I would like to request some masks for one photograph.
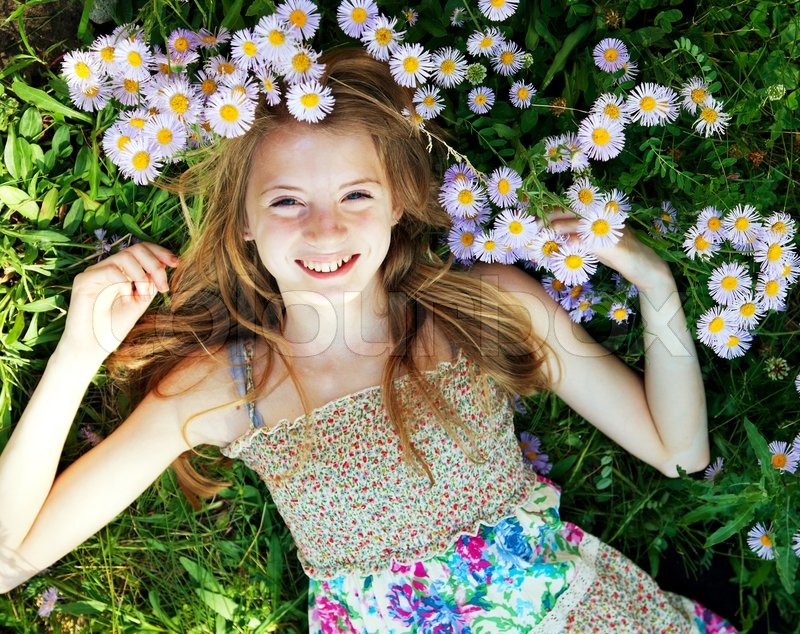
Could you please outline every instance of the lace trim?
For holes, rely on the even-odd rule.
[[[580,558],[577,563],[575,577],[564,592],[557,599],[554,606],[538,624],[531,630],[529,634],[550,634],[564,631],[568,614],[580,604],[591,587],[597,579],[596,561],[601,543],[597,538],[585,532],[579,547]]]
[[[319,415],[337,407],[344,402],[351,399],[359,398],[381,390],[381,385],[374,385],[337,398],[322,405],[312,410],[307,414],[302,414],[292,421],[287,418],[282,418],[272,425],[252,426],[246,432],[226,446],[221,448],[221,453],[230,458],[237,458],[253,439],[261,434],[271,436],[283,431],[290,431],[298,428],[307,418],[311,421],[317,420]],[[422,372],[423,377],[441,376],[445,370],[450,370],[458,367],[469,360],[459,348],[456,358],[439,362],[436,368]],[[392,380],[397,387],[408,381],[409,375],[407,374]],[[248,364],[247,368],[252,372],[252,366]],[[255,402],[251,403],[255,410]]]

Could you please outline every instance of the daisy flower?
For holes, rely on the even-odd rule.
[[[570,169],[574,172],[580,172],[589,167],[589,161],[588,157],[578,142],[576,133],[568,133],[562,136],[564,144],[569,155],[570,163]]]
[[[662,201],[661,206],[661,212],[659,216],[653,219],[653,226],[656,231],[661,234],[664,234],[672,232],[676,230],[675,224],[677,219],[677,211],[671,203],[670,201]]]
[[[200,38],[193,32],[184,28],[178,28],[171,33],[167,40],[167,49],[171,55],[180,56],[188,52],[194,51],[200,44]]]
[[[541,451],[541,442],[539,438],[533,434],[528,432],[522,432],[520,435],[519,445],[523,455],[523,461],[535,471],[541,475],[545,475],[550,472],[552,465],[549,461],[549,456]]]
[[[115,48],[114,55],[114,61],[118,72],[123,75],[133,79],[144,80],[149,78],[150,72],[153,62],[153,58],[152,53],[146,43],[140,40],[136,40],[124,39],[119,42]]]
[[[142,95],[142,83],[138,80],[120,76],[116,76],[112,80],[111,88],[113,97],[117,99],[123,106],[139,106]]]
[[[253,31],[254,36],[257,40],[257,46],[265,59],[273,63],[280,63],[293,52],[297,44],[297,40],[291,33],[289,28],[276,14],[261,17]]]
[[[253,101],[258,101],[259,86],[249,72],[240,68],[233,74],[222,77],[220,81],[220,87],[227,88],[236,93],[244,95],[249,99]]]
[[[624,228],[624,219],[618,214],[610,214],[598,206],[584,214],[578,223],[577,234],[591,250],[609,248],[618,242]]]
[[[780,279],[788,286],[793,284],[800,276],[800,257],[794,252],[787,256],[784,262],[783,269],[780,275]]]
[[[467,63],[462,53],[456,49],[451,47],[445,47],[434,52],[431,60],[434,67],[433,75],[433,79],[436,83],[445,88],[451,88],[459,84],[464,80],[466,73]]]
[[[100,66],[95,57],[90,53],[83,51],[73,51],[64,55],[64,58],[61,65],[61,72],[70,87],[75,87],[79,88],[85,85],[96,85],[100,78]]]
[[[767,529],[763,524],[759,522],[749,530],[747,541],[748,545],[753,552],[757,554],[760,558],[768,560],[774,559],[774,554],[773,550],[774,542],[771,528]]]
[[[768,445],[771,456],[770,462],[774,468],[782,472],[795,473],[800,462],[800,455],[787,442],[779,441],[774,441]]]
[[[711,95],[706,82],[701,78],[696,76],[689,79],[680,89],[679,93],[683,100],[681,106],[691,114],[697,114],[698,108],[706,104]]]
[[[245,69],[249,69],[256,65],[261,55],[259,49],[255,36],[250,29],[243,29],[234,33],[231,43],[231,56],[239,68]]]
[[[255,104],[242,95],[227,89],[223,89],[212,95],[207,104],[204,113],[212,130],[221,136],[228,138],[233,138],[243,135],[252,125],[255,115]]]
[[[291,114],[300,121],[317,122],[324,118],[334,107],[334,97],[330,88],[322,85],[317,80],[290,85],[286,94],[286,104]]]
[[[70,97],[74,104],[80,109],[88,112],[99,111],[105,106],[112,93],[110,85],[107,80],[102,80],[98,77],[96,81],[92,82],[85,82],[81,85],[68,85]]]
[[[752,205],[744,205],[738,204],[724,216],[722,223],[722,229],[726,238],[731,242],[735,244],[748,244],[754,242],[763,228],[757,211]]]
[[[157,158],[170,158],[187,146],[186,126],[176,118],[168,114],[159,114],[150,119],[145,125],[143,132],[143,138],[151,142],[155,150]]]
[[[560,303],[565,310],[572,310],[578,306],[584,298],[586,296],[594,293],[593,287],[590,281],[586,281],[586,282],[569,286]]]
[[[414,26],[418,20],[418,15],[417,11],[411,8],[407,8],[402,11],[402,14],[406,22],[410,26]]]
[[[104,132],[102,143],[103,149],[106,155],[111,159],[114,164],[119,165],[120,155],[134,136],[124,123],[116,122]]]
[[[454,224],[449,231],[447,240],[449,248],[454,257],[464,264],[474,261],[473,246],[475,241],[476,233],[475,228],[466,224]]]
[[[473,247],[473,253],[478,260],[489,263],[501,261],[503,259],[502,246],[498,241],[494,229],[489,229],[476,235]]]
[[[754,296],[751,293],[740,301],[735,303],[730,306],[737,318],[737,324],[739,328],[747,330],[753,330],[758,324],[765,312],[764,308],[760,306]]]
[[[621,40],[614,38],[604,38],[595,47],[593,51],[593,58],[596,65],[602,70],[606,72],[615,72],[621,69],[623,64],[629,61],[629,54],[626,46]]]
[[[512,15],[516,12],[519,0],[479,0],[478,7],[482,14],[490,20],[495,21],[503,21]]]
[[[686,232],[683,244],[684,250],[689,258],[694,259],[697,257],[709,259],[720,249],[720,243],[711,242],[707,238],[705,233],[696,226],[693,226]]]
[[[450,25],[457,27],[463,26],[466,15],[466,9],[463,7],[457,7],[453,9],[450,18]]]
[[[94,54],[94,59],[97,63],[101,71],[109,75],[114,74],[115,66],[114,56],[115,48],[115,41],[110,35],[104,35],[96,38],[91,45],[89,50]]]
[[[447,185],[457,181],[464,182],[472,182],[477,180],[477,173],[467,164],[463,162],[451,165],[446,171],[443,176],[443,181],[445,185]]]
[[[759,306],[766,310],[771,309],[781,311],[785,309],[785,301],[788,291],[788,286],[782,278],[769,277],[759,273],[756,283],[756,298]]]
[[[123,175],[140,185],[151,183],[160,173],[162,159],[158,156],[159,150],[152,142],[142,138],[135,138],[128,142],[125,147],[120,153],[118,166]]]
[[[531,104],[531,99],[535,96],[537,91],[533,85],[523,81],[517,81],[512,84],[509,93],[509,97],[511,102],[515,107],[523,109],[528,108]]]
[[[542,278],[541,282],[542,286],[551,298],[558,302],[562,299],[567,292],[567,286],[561,281],[551,275],[547,275]]]
[[[204,70],[217,76],[218,78],[228,74],[233,74],[236,70],[236,66],[231,59],[221,55],[217,55],[207,59],[204,65]]]
[[[494,226],[498,240],[515,248],[521,247],[531,242],[538,230],[535,218],[530,216],[525,213],[518,210],[512,210],[506,209],[494,220]]]
[[[716,243],[722,242],[726,238],[726,233],[722,225],[722,212],[712,206],[707,206],[702,209],[698,216],[696,225],[703,234],[706,239],[711,242]]]
[[[622,96],[611,93],[604,93],[599,96],[590,109],[590,114],[601,114],[618,123],[623,126],[630,122],[630,117],[626,109],[624,98]]]
[[[514,74],[520,70],[523,64],[522,53],[517,44],[513,42],[504,42],[496,50],[493,54],[492,61],[492,66],[495,71],[504,76],[509,76]]]
[[[342,30],[349,36],[355,38],[361,38],[364,32],[372,28],[379,14],[379,10],[377,4],[372,0],[345,0],[339,4],[337,11],[337,21]]]
[[[320,21],[320,16],[317,10],[317,6],[308,0],[289,0],[277,6],[275,15],[280,19],[290,25],[290,32],[296,37],[304,40],[308,40],[312,38],[319,27]]]
[[[743,264],[736,262],[734,263],[724,263],[713,270],[708,282],[708,288],[713,299],[723,306],[729,306],[740,302],[749,295],[752,285],[752,280]]]
[[[722,457],[717,457],[714,462],[707,467],[704,472],[704,479],[708,481],[714,481],[718,475],[723,471],[724,461]]]
[[[581,243],[573,244],[566,243],[561,245],[558,251],[551,256],[550,267],[554,275],[568,285],[580,284],[588,280],[595,271],[598,263],[597,257],[589,251],[587,246]]]
[[[548,137],[545,141],[544,156],[547,161],[546,167],[546,171],[550,173],[560,173],[569,170],[570,164],[569,152],[565,146],[562,135],[561,136]]]
[[[416,106],[417,112],[425,119],[433,119],[441,113],[445,106],[439,89],[433,86],[425,86],[417,89],[414,94],[413,101]]]
[[[624,146],[625,138],[622,124],[602,114],[591,114],[581,122],[577,135],[579,144],[589,158],[599,160],[606,161],[619,155]]]
[[[762,232],[762,237],[755,241],[753,256],[755,261],[760,263],[761,269],[766,275],[780,275],[784,268],[785,263],[790,256],[795,254],[793,244],[787,244],[786,238],[773,238],[768,232]]]
[[[60,597],[56,588],[51,586],[42,592],[37,599],[38,608],[37,613],[40,618],[49,618],[55,608],[56,604]]]
[[[662,125],[675,120],[678,115],[678,109],[676,105],[677,95],[672,89],[655,83],[643,83],[635,87],[628,96],[626,102],[627,109],[630,114],[632,120],[646,126]]]
[[[457,180],[442,188],[439,199],[442,205],[448,213],[457,218],[463,218],[477,215],[480,210],[486,202],[487,198],[486,192],[482,185],[477,181],[469,181]]]
[[[468,105],[471,111],[477,114],[487,114],[494,105],[495,98],[495,94],[492,89],[484,86],[480,86],[472,89],[468,94]]]
[[[551,228],[547,227],[541,229],[536,235],[532,241],[531,246],[531,257],[534,262],[541,266],[548,268],[552,268],[553,257],[557,254],[566,243],[566,237],[558,233]],[[563,279],[561,283],[567,283]]]
[[[471,34],[467,40],[467,48],[469,53],[475,56],[491,57],[503,43],[504,39],[498,28],[490,27],[483,31],[478,31]]]
[[[726,307],[720,306],[714,306],[703,313],[698,320],[697,325],[697,337],[700,342],[710,347],[720,341],[726,340],[733,332],[739,330],[736,326],[737,321],[736,316],[733,311]]]
[[[229,30],[225,27],[221,27],[216,33],[203,28],[198,32],[199,46],[203,48],[212,48],[228,42],[230,39],[230,35]]]
[[[573,309],[568,312],[571,320],[576,323],[588,322],[596,315],[596,311],[592,307],[601,302],[601,298],[593,294],[584,294],[579,299],[578,303]]]
[[[618,324],[626,323],[632,312],[626,303],[620,302],[611,303],[607,316],[612,320]]]
[[[733,333],[729,334],[727,338],[712,343],[712,348],[716,354],[722,358],[729,359],[743,356],[750,347],[752,340],[752,334],[747,331],[740,329],[736,329]]]
[[[785,238],[790,241],[794,236],[795,230],[795,221],[790,215],[785,212],[774,212],[764,220],[764,226],[766,230],[776,238]]]
[[[396,82],[402,86],[413,88],[426,80],[434,68],[430,53],[426,51],[420,44],[404,44],[397,47],[393,53],[389,63],[390,71]]]
[[[206,100],[217,91],[219,84],[217,76],[207,72],[204,68],[197,71],[195,77],[196,83],[193,85],[202,96]]]
[[[361,37],[362,42],[366,45],[368,53],[380,61],[388,61],[392,54],[402,42],[405,32],[395,30],[397,19],[393,18],[390,19],[380,14],[376,19],[373,27],[364,31]]]
[[[633,81],[638,74],[638,66],[632,61],[621,63],[621,69],[622,73],[615,79],[615,83],[619,85],[629,81]]]
[[[602,192],[599,198],[599,203],[606,212],[614,215],[618,215],[623,219],[627,218],[629,212],[631,207],[625,194],[615,188],[608,192]]]
[[[586,177],[579,177],[574,182],[566,191],[566,195],[570,202],[570,205],[574,211],[580,214],[585,214],[589,212],[598,204],[600,192],[598,188]]]
[[[159,110],[170,114],[187,124],[195,123],[201,109],[203,100],[197,92],[196,88],[190,84],[188,78],[184,76],[179,76],[170,79],[159,92],[153,100],[154,104]]]
[[[119,117],[117,118],[117,122],[125,126],[125,129],[129,129],[133,132],[132,136],[137,136],[141,134],[146,123],[150,117],[148,110],[144,108],[137,108],[137,109],[121,112]]]
[[[516,192],[522,185],[522,178],[517,172],[507,167],[500,167],[492,172],[488,181],[489,199],[496,205],[503,208],[507,208],[516,205],[518,201]]]
[[[317,62],[319,53],[306,46],[297,46],[290,54],[277,63],[279,72],[283,75],[285,80],[291,84],[312,81],[318,81],[324,72],[325,65]]]
[[[709,97],[707,101],[700,107],[698,119],[693,124],[694,129],[706,137],[716,134],[722,134],[725,130],[731,118],[729,114],[723,112],[721,103],[717,101],[712,97]]]

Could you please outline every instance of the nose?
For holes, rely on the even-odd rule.
[[[342,243],[347,236],[348,231],[343,212],[334,205],[312,206],[305,218],[303,229],[303,237],[308,243],[320,248],[333,248]]]

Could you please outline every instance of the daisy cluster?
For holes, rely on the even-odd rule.
[[[711,273],[708,282],[709,295],[717,303],[702,314],[697,322],[697,338],[721,357],[728,359],[744,355],[752,343],[753,332],[768,312],[785,310],[788,292],[800,275],[800,261],[795,246],[795,222],[786,212],[774,212],[764,217],[753,206],[740,204],[724,212],[712,206],[701,209],[694,225],[685,233],[683,247],[689,258],[709,261],[713,258],[727,256]]]

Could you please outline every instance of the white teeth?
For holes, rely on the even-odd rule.
[[[335,271],[350,260],[352,256],[348,256],[335,262],[315,262],[303,260],[302,262],[303,266],[313,271],[327,273]]]

